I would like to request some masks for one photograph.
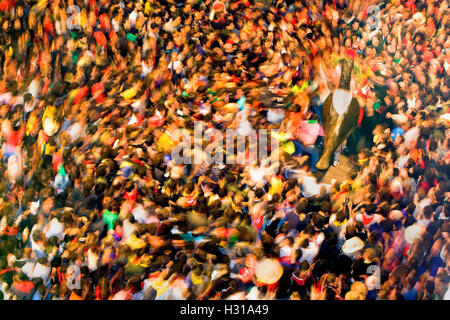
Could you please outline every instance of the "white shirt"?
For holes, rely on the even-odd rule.
[[[24,274],[27,275],[28,278],[32,278],[33,273],[33,269],[34,269],[36,263],[32,262],[26,262],[25,265],[23,265],[21,269]]]
[[[398,158],[397,167],[400,169],[404,168],[409,158],[409,154],[408,154],[404,156],[402,156]]]
[[[111,23],[112,29],[113,27],[114,32],[116,32],[116,33],[120,31],[120,24],[114,19],[112,19]]]
[[[135,10],[134,11],[130,13],[129,18],[130,21],[133,28],[135,26],[138,15]]]
[[[331,185],[322,183],[317,183],[317,181],[315,177],[308,176],[304,176],[303,178],[302,187],[301,185],[302,194],[307,198],[320,194],[320,190],[322,186],[326,186],[325,187],[328,193],[329,192]]]
[[[32,278],[42,278],[44,283],[47,283],[51,270],[51,268],[47,266],[42,265],[39,263],[37,263],[34,268],[32,275]]]
[[[9,300],[9,295],[8,292],[7,294],[8,290],[6,290],[3,288],[6,284],[7,283],[2,283],[2,286],[0,287],[0,291],[4,292],[3,293],[3,300]]]
[[[336,214],[332,214],[330,217],[329,224],[334,231],[338,236],[339,239],[344,239],[345,237],[345,231],[347,226],[349,222],[349,220],[346,221],[346,222],[339,226],[334,225],[334,223],[336,220]]]
[[[37,101],[35,100],[33,101],[31,103],[31,101],[24,104],[24,111],[27,113],[32,111],[32,109],[33,111],[37,103]]]
[[[290,257],[291,256],[292,248],[291,246],[284,246],[280,248],[280,258],[286,257]]]
[[[247,300],[262,300],[260,296],[261,296],[261,294],[258,288],[256,286],[252,288],[246,296]]]
[[[137,229],[136,225],[131,223],[127,218],[123,223],[123,238],[126,239]]]
[[[265,168],[257,167],[253,167],[249,168],[249,175],[254,184],[257,185],[262,183],[265,182],[266,171]]]
[[[9,180],[14,181],[20,179],[22,175],[22,166],[20,161],[16,155],[12,155],[8,157],[7,168],[7,172]]]
[[[284,118],[284,110],[278,108],[276,109],[271,108],[267,111],[267,115],[266,117],[268,122],[273,123],[277,123],[281,122]]]
[[[35,99],[39,97],[40,87],[39,81],[37,79],[33,79],[35,80],[32,80],[28,88],[28,93],[30,93]]]
[[[168,290],[169,290],[168,300],[186,300],[182,292],[182,287],[186,287],[186,286],[183,280],[176,280]]]
[[[57,237],[62,240],[64,236],[64,226],[63,224],[59,222],[57,218],[53,218],[50,222],[49,224],[49,228],[46,234],[47,238],[53,237],[53,236]]]
[[[88,263],[88,267],[91,272],[97,270],[98,266],[99,256],[92,252],[93,251],[89,249],[87,252]]]
[[[366,225],[365,224],[365,228],[367,228],[373,224],[378,223],[382,220],[382,216],[378,214],[374,214],[372,215],[373,219]],[[362,222],[363,224],[363,214],[361,213],[357,214],[356,213],[355,220],[358,222]],[[366,218],[368,218],[370,219],[369,215],[366,214]]]
[[[419,220],[417,223],[425,227],[426,229],[428,226],[432,221],[433,220],[421,219],[423,220]]]
[[[450,300],[450,285],[449,285],[447,290],[443,298],[443,300]]]
[[[412,142],[417,142],[420,132],[418,127],[414,127],[410,129],[404,134],[404,136],[405,144],[408,145]]]
[[[153,68],[153,66],[151,65],[147,66],[145,62],[143,60],[141,64],[142,68],[142,72],[141,75],[142,77],[146,77],[152,72]]]
[[[431,204],[431,200],[428,198],[424,198],[424,199],[420,201],[414,212],[414,218],[418,219],[416,218],[422,214],[424,208],[429,205]]]
[[[29,236],[29,239],[31,247],[35,254],[37,259],[41,258],[42,257],[47,257],[47,254],[44,249],[41,248],[33,239],[34,232],[38,229],[37,225],[34,225],[32,229]]]
[[[309,242],[309,246],[306,248],[301,248],[302,252],[302,255],[299,261],[301,263],[306,260],[311,265],[314,259],[317,255],[319,251],[321,243],[322,243],[325,237],[323,233],[320,233],[317,237],[316,239],[310,239]]]
[[[142,223],[146,224],[149,216],[147,211],[141,206],[143,205],[137,205],[135,209],[134,209],[132,213],[136,221],[140,222],[138,223]]]

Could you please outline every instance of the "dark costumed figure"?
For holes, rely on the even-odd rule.
[[[326,98],[321,114],[322,118],[322,124],[326,134],[324,144],[324,149],[321,157],[316,166],[317,169],[322,170],[328,169],[330,165],[330,159],[332,155],[346,140],[353,131],[357,125],[360,112],[359,102],[352,95],[350,89],[351,76],[354,63],[352,59],[344,59],[340,61],[341,73],[339,87]]]

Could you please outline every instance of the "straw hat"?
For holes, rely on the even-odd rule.
[[[228,103],[222,108],[228,112],[233,113],[238,111],[238,107],[237,103]]]
[[[360,250],[364,247],[364,242],[358,237],[356,236],[352,238],[347,240],[346,240],[342,247],[342,251],[346,254],[351,254],[355,253]]]
[[[368,289],[365,283],[359,281],[352,283],[350,290],[354,292],[358,292],[363,298],[364,299],[366,298],[368,291]]]
[[[283,269],[280,263],[275,259],[270,259],[266,258],[257,262],[255,268],[255,274],[258,281],[259,282],[263,283],[268,285],[276,283],[281,277],[283,273]]]
[[[404,237],[406,242],[410,244],[412,244],[416,239],[420,239],[422,230],[422,228],[415,224],[410,226],[405,229]]]
[[[362,295],[358,292],[352,291],[348,291],[350,292],[347,292],[345,296],[345,300],[364,300]]]

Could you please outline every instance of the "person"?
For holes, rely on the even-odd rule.
[[[350,0],[326,1],[323,6],[314,1],[252,1],[104,1],[56,1],[0,1],[0,171],[5,178],[0,183],[0,294],[5,299],[65,300],[258,299],[345,300],[386,299],[449,299],[448,278],[450,271],[448,207],[450,154],[449,123],[449,14],[447,1],[393,1],[379,8],[377,25],[370,24],[370,1]],[[323,138],[322,104],[339,85],[341,59],[354,60],[350,91],[361,107],[357,126],[343,153],[354,169],[349,176],[339,171],[328,184],[326,172],[315,169]],[[267,258],[279,260],[283,271],[278,281],[270,285],[259,282],[257,268]],[[66,14],[72,4],[81,9],[74,15]],[[251,150],[266,143],[255,155]]]
[[[325,133],[322,127],[318,122],[318,117],[316,114],[312,114],[308,120],[302,120],[299,125],[296,129],[294,137],[295,137],[294,143],[296,148],[296,152],[294,155],[297,153],[308,153],[311,157],[311,165],[313,174],[318,170],[314,167],[319,160],[319,156],[320,152],[317,146],[315,145],[318,137],[320,136],[324,137]]]

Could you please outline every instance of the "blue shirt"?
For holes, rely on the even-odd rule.
[[[435,277],[440,267],[445,267],[446,265],[439,255],[431,258],[430,264],[428,268],[430,271],[430,275],[433,277]]]
[[[417,300],[418,293],[416,289],[414,288],[413,288],[409,291],[405,292],[402,294],[405,300]]]

